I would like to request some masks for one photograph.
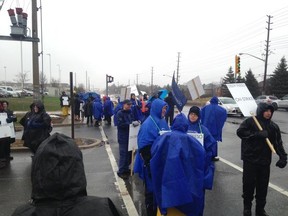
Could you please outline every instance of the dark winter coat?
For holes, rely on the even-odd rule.
[[[260,165],[271,165],[271,151],[269,147],[266,142],[265,138],[259,136],[259,130],[257,126],[252,117],[250,117],[243,121],[237,130],[237,134],[241,139],[241,159],[244,161]],[[274,106],[264,103],[259,103],[257,110],[257,115],[256,117],[263,129],[268,132],[268,137],[275,149],[277,154],[279,155],[280,159],[287,160],[287,155],[284,149],[280,131],[279,126],[270,119],[268,120],[263,117],[263,113],[267,110],[270,109],[272,113],[271,119],[274,111]]]
[[[38,147],[41,143],[43,141],[50,136],[50,133],[52,129],[51,124],[51,118],[46,112],[44,106],[42,102],[36,102],[33,106],[37,106],[39,110],[37,113],[33,112],[24,116],[26,118],[26,122],[25,120],[20,120],[20,123],[21,122],[25,121],[24,125],[26,125],[26,128],[23,133],[24,145],[24,146],[28,147],[32,150],[31,151],[35,153]]]
[[[32,203],[27,204],[16,209],[12,216],[89,216],[93,215],[106,216],[118,216],[120,215],[113,203],[109,198],[93,197],[87,196],[86,187],[86,178],[84,168],[82,153],[73,139],[63,134],[55,133],[43,142],[39,147],[33,159],[31,176],[32,184]]]
[[[116,116],[117,120],[117,134],[118,142],[119,144],[126,143],[126,145],[129,141],[129,132],[130,124],[132,123],[133,119],[131,110],[127,110],[121,109],[121,110],[117,112]]]
[[[93,102],[91,100],[87,100],[89,101],[84,105],[84,113],[85,117],[92,116],[93,114]]]

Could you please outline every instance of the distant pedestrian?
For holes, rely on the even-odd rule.
[[[75,113],[74,111],[75,119],[76,121],[80,121],[80,105],[82,102],[79,96],[79,94],[75,94],[74,101],[74,109]]]
[[[260,103],[257,108],[257,113],[256,118],[263,129],[260,132],[252,117],[246,119],[241,124],[237,130],[237,134],[241,139],[241,158],[243,161],[243,196],[242,194],[244,207],[243,216],[252,216],[251,212],[252,202],[255,196],[256,202],[256,216],[268,216],[265,210],[266,200],[270,175],[270,167],[272,155],[271,151],[266,142],[266,137],[270,140],[275,149],[275,150],[279,157],[279,159],[276,164],[279,168],[284,168],[287,163],[287,155],[284,149],[279,126],[271,120],[274,112],[274,106],[264,103]]]
[[[132,102],[127,99],[122,102],[123,106],[121,110],[118,111],[116,115],[117,123],[117,138],[119,146],[119,153],[120,157],[119,160],[119,164],[118,166],[119,168],[117,173],[120,178],[126,179],[128,178],[130,174],[130,170],[129,168],[131,161],[132,152],[128,150],[129,139],[130,125],[132,122],[132,118],[133,118],[131,110]]]
[[[227,117],[227,112],[225,109],[218,105],[218,98],[215,96],[211,98],[210,103],[206,105],[201,109],[202,115],[202,124],[207,127],[209,131],[214,138],[217,142],[217,144],[214,148],[213,150],[214,154],[212,160],[217,161],[219,160],[218,153],[218,142],[221,141],[222,143],[222,130],[226,121]]]
[[[87,196],[87,184],[83,161],[83,156],[81,151],[78,147],[73,139],[63,134],[55,133],[43,142],[40,146],[34,157],[32,164],[31,176],[32,186],[31,200],[26,204],[20,206],[13,212],[12,216],[89,216],[93,215],[106,216],[120,216],[121,214],[110,198],[106,197]]]
[[[5,100],[3,101],[2,102],[1,100],[4,111],[5,112],[7,113],[7,123],[17,122],[17,118],[14,114],[13,111],[9,109],[9,102]],[[5,157],[7,161],[13,160],[13,157],[10,155],[11,151],[11,144],[15,142],[15,137],[10,137],[9,142],[8,144],[8,141],[5,145]],[[15,133],[15,126],[14,124],[14,128],[10,128],[13,130],[14,130],[13,133]]]
[[[91,125],[93,125],[93,103],[92,98],[89,97],[87,101],[84,106],[84,114],[86,118],[86,123],[88,127],[90,122]]]
[[[26,121],[23,123],[26,127],[26,129],[24,129],[23,136],[24,142],[24,146],[28,147],[34,154],[37,150],[42,141],[43,141],[50,136],[50,132],[52,131],[52,125],[51,118],[47,112],[46,114],[45,108],[43,103],[39,101],[40,102],[35,102],[33,105],[33,111],[22,118],[20,122]]]
[[[166,122],[169,123],[170,127],[171,126],[174,118],[174,107],[175,105],[173,97],[171,90],[168,94],[168,95],[164,100],[168,105],[168,109],[166,114],[165,117]]]
[[[65,91],[63,91],[60,97],[60,104],[62,111],[62,115],[64,116],[68,116],[69,114],[70,101],[70,97],[67,95]]]
[[[137,121],[142,122],[143,118],[141,109],[142,107],[140,99],[139,101],[138,99],[134,93],[133,92],[130,96],[130,101],[131,99],[132,105],[131,109],[133,116],[133,121]]]
[[[94,126],[96,127],[100,126],[102,121],[103,115],[103,105],[101,101],[100,97],[96,97],[93,102],[93,116],[95,120]]]
[[[103,106],[103,112],[104,118],[109,126],[110,124],[111,126],[112,117],[114,114],[113,109],[114,111],[114,105],[110,98],[111,97],[106,97],[106,99]]]

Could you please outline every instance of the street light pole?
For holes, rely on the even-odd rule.
[[[5,87],[6,85],[6,66],[4,66],[5,78]]]
[[[239,53],[239,55],[248,55],[261,61],[265,63],[264,68],[264,74],[263,85],[262,92],[263,96],[265,94],[266,86],[266,82],[267,70],[268,54],[266,51],[265,60],[251,54],[247,53]]]
[[[50,85],[52,81],[52,77],[51,66],[51,54],[50,53],[46,54],[49,56],[49,66],[50,72],[49,70],[50,74]]]

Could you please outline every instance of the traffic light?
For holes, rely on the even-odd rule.
[[[237,56],[236,54],[235,59],[235,72],[236,74],[240,73],[240,56]]]
[[[108,83],[112,83],[114,81],[114,77],[107,75],[106,76],[106,82]]]

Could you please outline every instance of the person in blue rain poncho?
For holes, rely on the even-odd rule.
[[[100,97],[96,97],[93,102],[93,116],[95,120],[94,126],[96,127],[100,126],[101,122],[102,122],[103,112],[103,105],[101,101]]]
[[[217,143],[216,141],[205,126],[201,124],[201,112],[200,108],[196,106],[192,106],[189,111],[188,116],[189,125],[188,128],[188,134],[195,136],[198,140],[203,146],[206,152],[205,157],[204,164],[205,162],[204,173],[204,189],[206,189],[211,190],[213,185],[214,173],[215,168],[214,163],[212,160],[213,155],[215,155],[215,152],[213,152]],[[203,198],[203,211],[204,209],[204,202],[205,200]]]
[[[156,206],[154,202],[153,194],[153,190],[150,169],[150,164],[151,154],[150,150],[153,143],[155,139],[159,136],[161,131],[169,130],[168,125],[164,118],[166,113],[167,107],[167,103],[160,99],[156,99],[152,102],[151,107],[150,114],[143,124],[141,126],[138,135],[137,139],[138,149],[136,156],[134,168],[134,173],[138,173],[140,178],[144,181],[145,187],[145,203],[146,207],[147,215],[152,216],[156,215],[156,210],[157,210]]]
[[[183,213],[188,216],[200,216],[203,212],[202,205],[204,198],[204,183],[205,151],[201,143],[191,135],[187,134],[189,123],[185,115],[181,113],[176,116],[172,123],[171,132],[167,132],[157,138],[153,144],[151,150],[152,157],[150,163],[154,195],[158,206],[162,215],[169,214],[169,209],[174,207]]]
[[[205,106],[201,109],[202,120],[202,124],[207,127],[209,131],[214,138],[217,142],[221,141],[222,143],[222,130],[226,121],[227,117],[227,111],[222,107],[218,105],[218,99],[216,96],[212,97],[209,104]],[[213,158],[214,162],[219,160],[218,155],[218,142],[213,149],[214,155],[213,154]]]

